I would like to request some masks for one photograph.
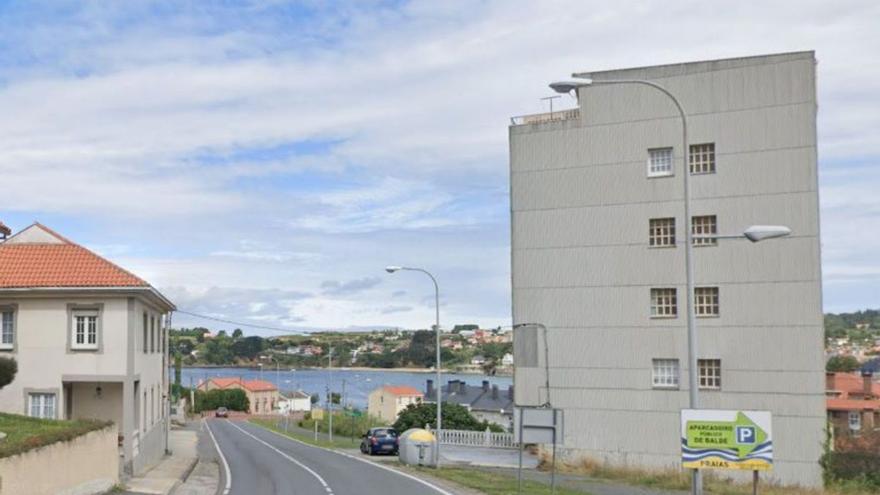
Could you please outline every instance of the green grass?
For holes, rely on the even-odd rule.
[[[304,432],[293,423],[290,430],[285,432],[283,427],[278,427],[274,421],[261,419],[251,419],[250,422],[254,424],[308,444],[328,448],[340,448],[347,449],[358,448],[360,439],[354,439],[354,442],[351,437],[339,436],[335,434],[332,443],[327,439],[325,435],[319,435],[317,442],[313,434]]]
[[[420,468],[413,468],[417,472],[452,482],[460,485],[477,490],[487,495],[515,495],[519,492],[516,476],[470,468],[441,467],[440,469]],[[551,495],[550,485],[530,480],[523,480],[523,493],[531,495]],[[559,495],[589,495],[589,492],[572,490],[564,487],[557,486],[555,493]]]
[[[84,434],[110,426],[110,422],[91,420],[78,420],[66,421],[39,419],[18,415],[0,413],[0,431],[7,434],[7,438],[0,443],[0,458],[16,455],[37,448],[61,441],[68,441]]]

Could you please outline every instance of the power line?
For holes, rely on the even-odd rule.
[[[176,312],[179,313],[184,314],[198,318],[210,320],[234,325],[274,331],[289,334],[293,333],[310,334],[315,332],[304,330],[300,330],[286,329],[279,327],[268,326],[241,322],[214,317],[178,309]]]

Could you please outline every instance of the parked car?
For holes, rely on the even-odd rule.
[[[399,436],[397,431],[389,427],[378,427],[376,428],[371,428],[363,437],[360,447],[361,453],[372,455],[383,453],[394,455],[398,455],[399,445]]]
[[[220,418],[228,418],[228,411],[226,407],[225,407],[220,406],[215,412],[215,417]]]

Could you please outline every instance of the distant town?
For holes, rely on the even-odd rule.
[[[319,367],[358,367],[388,369],[428,369],[433,367],[435,359],[435,333],[431,330],[408,330],[392,329],[361,332],[319,332],[306,335],[288,335],[275,337],[245,336],[241,329],[216,331],[203,327],[170,329],[170,346],[172,354],[180,357],[183,366],[241,366],[245,367],[278,366],[298,368]],[[444,368],[463,373],[498,374],[511,374],[513,370],[512,330],[508,329],[481,329],[477,324],[455,325],[441,340],[441,355]]]

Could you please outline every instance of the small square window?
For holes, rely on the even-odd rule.
[[[703,174],[715,172],[715,147],[714,143],[699,144],[691,145],[689,158],[690,170],[690,174]]]
[[[694,246],[712,246],[717,245],[717,220],[716,215],[706,215],[704,216],[696,216],[692,217],[692,234]]]
[[[677,317],[677,294],[675,288],[651,288],[651,318],[673,318]]]
[[[667,148],[663,148],[649,149],[648,170],[648,177],[668,176],[673,175],[673,148],[669,147]]]
[[[676,359],[653,359],[652,386],[655,388],[678,388],[679,384],[679,361]]]
[[[675,246],[675,217],[671,218],[649,219],[649,246],[654,247],[671,247]]]
[[[706,317],[719,316],[719,287],[695,287],[694,304],[695,315],[698,317]]]
[[[698,360],[699,380],[699,387],[702,389],[721,389],[721,359],[702,359]]]
[[[861,428],[861,416],[860,412],[856,411],[849,411],[848,416],[848,421],[849,429],[853,431],[859,431]]]

